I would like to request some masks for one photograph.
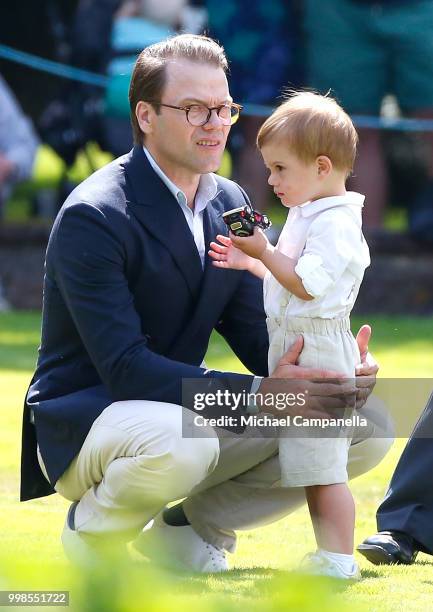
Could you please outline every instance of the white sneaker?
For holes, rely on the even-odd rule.
[[[210,573],[224,572],[229,569],[225,551],[212,545],[199,536],[190,525],[182,526],[175,526],[167,525],[160,514],[151,523],[149,528],[145,529],[131,545],[133,551],[138,552],[140,557],[145,557],[156,564],[172,570],[179,571]]]
[[[61,536],[62,545],[66,556],[70,562],[79,565],[92,566],[108,560],[114,562],[122,561],[128,558],[128,553],[125,542],[117,539],[112,535],[105,537],[102,534],[98,536],[78,532],[75,528],[75,512],[78,502],[73,502],[68,511]]]
[[[67,514],[61,536],[62,545],[66,556],[70,562],[80,564],[85,563],[95,558],[95,551],[88,543],[86,539],[76,531],[74,522],[75,510],[78,502],[74,502],[70,507]]]
[[[307,554],[304,558],[300,566],[300,571],[309,575],[326,576],[340,579],[357,581],[361,580],[361,574],[358,566],[356,562],[354,562],[352,570],[350,573],[346,573],[339,565],[323,555],[320,551],[315,551],[317,552]]]

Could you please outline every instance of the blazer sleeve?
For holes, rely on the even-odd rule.
[[[169,359],[150,350],[147,346],[147,341],[141,330],[141,320],[136,310],[125,272],[125,255],[122,243],[116,234],[116,227],[106,217],[103,211],[88,203],[80,203],[66,208],[58,222],[52,246],[54,259],[55,278],[84,346],[102,381],[115,401],[131,399],[144,399],[182,404],[182,379],[207,379],[207,389],[229,389],[250,388],[253,377],[240,374],[212,371]]]

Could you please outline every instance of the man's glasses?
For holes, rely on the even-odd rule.
[[[186,106],[177,106],[166,104],[159,102],[154,102],[153,104],[165,107],[183,111],[185,112],[187,121],[193,126],[197,127],[205,125],[210,120],[212,111],[216,111],[217,115],[221,120],[222,124],[227,126],[232,125],[238,120],[242,106],[236,103],[226,104],[210,108],[200,104],[194,104]]]

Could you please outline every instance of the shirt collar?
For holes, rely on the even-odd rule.
[[[205,209],[209,201],[216,197],[218,190],[218,185],[213,173],[211,173],[201,175],[198,188],[195,199],[194,213],[196,214]],[[170,178],[165,174],[145,146],[143,147],[144,152],[151,166],[176,199],[181,206],[189,208],[187,205],[187,199],[184,192],[172,182]]]
[[[343,205],[350,205],[362,208],[364,205],[365,196],[356,192],[348,191],[345,195],[328,197],[317,199],[319,200],[305,202],[297,207],[303,217],[308,217],[326,210],[332,208]]]

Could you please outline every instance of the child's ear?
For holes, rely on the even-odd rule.
[[[332,163],[328,156],[321,155],[316,159],[317,171],[318,175],[323,176],[328,176],[332,170]]]

